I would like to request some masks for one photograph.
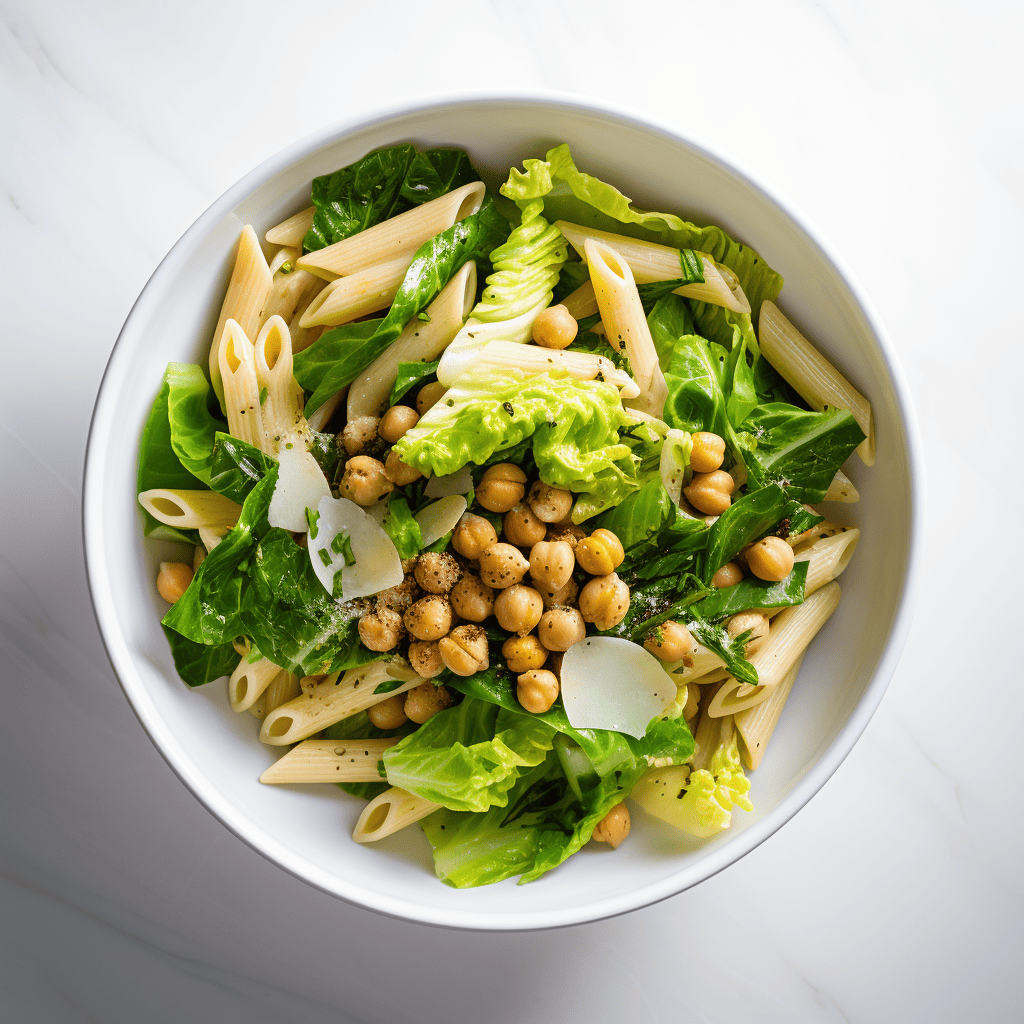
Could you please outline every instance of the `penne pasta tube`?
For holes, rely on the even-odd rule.
[[[840,468],[833,479],[822,500],[846,503],[853,503],[859,501],[859,493],[853,483]]]
[[[265,234],[265,240],[271,244],[301,248],[303,240],[312,224],[315,213],[315,207],[311,206],[269,229]]]
[[[688,762],[694,770],[706,768],[712,753],[723,739],[728,739],[728,733],[732,726],[731,718],[712,718],[708,713],[709,704],[717,691],[717,687],[702,694],[697,728],[694,734],[694,751]]]
[[[309,691],[270,712],[264,720],[260,735],[260,741],[273,745],[285,745],[303,740],[337,722],[388,698],[405,692],[424,681],[418,676],[404,671],[393,663],[375,662],[350,670],[341,676],[337,673],[328,676]],[[381,683],[394,682],[397,677],[392,672],[401,672],[402,684],[396,688],[384,693],[373,692]]]
[[[668,389],[631,271],[628,265],[615,249],[600,241],[591,238],[586,241],[585,250],[598,305],[610,344],[619,351],[623,346],[629,359],[633,378],[640,390],[639,397],[626,400],[630,406],[657,417],[661,417]]]
[[[209,554],[223,538],[228,531],[229,527],[223,526],[212,527],[202,526],[198,528],[199,535],[207,554]]]
[[[440,806],[397,787],[393,787],[367,804],[360,816],[352,834],[354,841],[362,843],[377,841],[396,832],[438,810]]]
[[[273,678],[261,696],[257,698],[249,709],[251,715],[261,721],[273,710],[301,695],[301,688],[298,678],[289,672],[282,670],[277,676]]]
[[[252,226],[246,225],[240,237],[233,270],[214,333],[210,352],[209,365],[211,381],[216,395],[223,405],[224,393],[222,381],[221,348],[225,342],[225,327],[229,321],[235,321],[249,339],[258,334],[260,316],[272,284],[272,275]]]
[[[807,560],[809,562],[805,586],[805,595],[810,596],[835,579],[844,571],[851,559],[860,537],[860,530],[855,528],[839,528],[837,532],[819,538],[812,544],[794,555],[797,561]]]
[[[409,261],[419,247],[457,222],[477,212],[484,198],[485,185],[478,181],[461,187],[435,199],[374,225],[327,247],[308,253],[297,262],[299,268],[330,281],[340,276],[347,276],[372,265],[407,257]]]
[[[585,251],[587,240],[597,240],[615,249],[629,266],[637,283],[646,283],[679,279],[682,275],[679,249],[557,220],[556,225],[585,262],[590,263]],[[718,264],[706,253],[697,253],[701,260],[704,283],[686,284],[674,290],[676,294],[724,307],[736,312],[750,314],[751,308],[737,277],[729,268]]]
[[[283,670],[265,658],[260,658],[251,664],[247,656],[243,656],[229,679],[228,694],[231,708],[236,712],[247,711],[263,693],[276,676]]]
[[[773,624],[767,642],[749,660],[758,671],[759,685],[755,687],[730,678],[722,684],[710,702],[707,713],[714,718],[737,713],[759,703],[767,698],[772,688],[778,685],[837,607],[840,596],[839,584],[832,581],[810,596],[803,604],[785,609]]]
[[[183,529],[218,530],[226,531],[235,525],[241,513],[241,506],[225,496],[210,490],[193,490],[157,488],[141,492],[138,497],[140,504],[161,523]]]
[[[411,262],[412,253],[387,262],[370,266],[349,276],[337,279],[329,284],[314,297],[299,320],[299,326],[306,328],[318,326],[338,326],[388,307],[396,296]]]
[[[561,303],[578,322],[599,312],[593,281],[588,280],[578,288],[563,299]]]
[[[262,450],[264,443],[264,428],[259,385],[255,365],[255,350],[247,335],[235,320],[229,319],[225,324],[219,352],[219,360],[222,383],[222,402],[227,417],[229,432],[232,436]]]
[[[749,769],[756,769],[760,764],[769,740],[773,733],[803,661],[802,655],[797,659],[778,685],[774,687],[767,698],[759,704],[734,714],[733,719],[738,735],[739,752],[744,765]]]
[[[303,390],[293,376],[293,358],[289,328],[281,317],[275,316],[269,320],[262,330],[254,347],[254,355],[257,383],[264,398],[262,405],[263,440],[260,446],[267,454],[277,457],[282,445],[300,443],[308,446],[310,431],[303,412]]]
[[[384,751],[398,742],[398,737],[376,739],[359,739],[341,740],[309,739],[301,742],[266,770],[258,780],[265,784],[283,784],[361,782],[382,781],[377,767]]]
[[[301,249],[296,247],[286,246],[281,246],[274,255],[269,263],[269,269],[272,276],[278,275],[285,263],[294,263],[301,255]],[[286,278],[290,274],[282,272],[281,276]]]
[[[300,326],[300,321],[310,305],[327,285],[323,280],[309,275],[314,282],[309,292],[305,293],[297,304],[291,316],[287,318],[292,341],[293,352],[300,352],[314,343],[328,327],[320,326],[305,328]]]
[[[349,387],[347,406],[348,422],[360,416],[376,416],[386,407],[401,362],[430,361],[437,359],[458,333],[474,304],[477,286],[476,262],[468,261],[452,278],[425,310],[427,321],[413,317],[402,333]]]
[[[304,311],[309,303],[325,286],[325,281],[305,271],[296,269],[288,273],[279,272],[275,274],[273,282],[260,316],[260,327],[264,326],[273,316],[281,316],[286,322],[291,321],[300,305]]]
[[[856,449],[865,465],[874,465],[876,450],[874,423],[871,407],[865,398],[796,328],[782,313],[773,302],[766,300],[761,307],[758,326],[758,335],[761,352],[786,381],[817,411],[829,406],[849,410],[867,437]]]

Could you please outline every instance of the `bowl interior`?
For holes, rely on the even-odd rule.
[[[593,919],[641,906],[700,881],[755,846],[803,805],[847,754],[881,695],[902,644],[901,612],[912,553],[914,446],[907,405],[884,341],[841,270],[793,218],[748,179],[690,144],[621,116],[564,103],[506,99],[452,103],[401,113],[295,145],[253,172],[210,208],[185,235],[154,275],[128,319],[105,376],[93,424],[86,475],[85,522],[87,557],[97,616],[116,671],[146,730],[182,780],[237,835],[288,870],[337,896],[391,914],[432,923],[479,928],[535,928]],[[787,279],[779,305],[871,400],[877,422],[878,458],[871,471],[853,457],[846,469],[863,496],[859,504],[837,507],[841,519],[864,528],[858,551],[841,581],[843,598],[838,611],[812,646],[763,765],[752,776],[753,814],[736,811],[732,828],[710,843],[691,842],[637,810],[631,840],[613,854],[606,848],[586,848],[561,868],[527,887],[506,883],[469,891],[450,890],[434,878],[425,839],[417,828],[367,848],[349,840],[361,803],[332,787],[265,787],[256,779],[280,752],[259,744],[255,719],[230,712],[223,683],[191,691],[178,680],[158,622],[166,607],[154,590],[155,565],[176,547],[142,539],[134,483],[137,440],[167,361],[205,361],[240,226],[251,222],[258,233],[308,204],[309,181],[382,145],[408,141],[418,145],[462,145],[488,180],[503,180],[510,166],[568,140],[579,167],[619,186],[642,207],[677,212],[700,223],[717,223],[761,253]]]

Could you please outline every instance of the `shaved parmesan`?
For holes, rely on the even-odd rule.
[[[423,548],[428,547],[454,529],[468,506],[465,497],[460,494],[447,496],[427,506],[414,517],[421,530]]]
[[[323,472],[313,456],[301,444],[289,449],[282,449],[278,461],[278,477],[268,510],[268,521],[271,526],[281,528],[294,532],[305,532],[307,525],[304,511],[308,508],[317,508],[322,498],[330,495],[330,488]]]
[[[344,498],[333,499],[328,495],[320,500],[317,509],[319,514],[314,528],[309,531],[308,548],[313,569],[326,590],[341,603],[357,598],[369,596],[402,583],[404,578],[401,561],[395,545],[374,518],[353,502]],[[355,561],[353,565],[345,566],[345,538]],[[335,594],[335,575],[341,573],[341,594]]]
[[[424,491],[425,497],[438,498],[467,493],[473,489],[473,484],[470,469],[468,465],[447,476],[432,477],[428,482]]]
[[[676,697],[677,689],[657,658],[637,644],[615,637],[593,636],[579,641],[565,652],[561,668],[561,692],[567,717],[573,728],[614,730],[639,738],[643,736],[651,720],[663,713]]]

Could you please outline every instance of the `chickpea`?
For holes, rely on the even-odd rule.
[[[520,584],[516,584],[499,592],[494,602],[494,613],[501,627],[507,631],[525,635],[538,624],[544,609],[541,595],[533,588]]]
[[[795,559],[793,548],[785,541],[778,537],[770,536],[761,539],[751,546],[747,553],[748,566],[754,575],[766,581],[782,581],[792,571]]]
[[[545,523],[538,519],[529,506],[518,502],[513,508],[506,513],[503,520],[503,530],[506,541],[520,547],[531,547],[546,536],[547,530]]]
[[[451,693],[443,686],[438,686],[431,682],[427,681],[408,691],[405,696],[404,711],[407,717],[418,724],[423,724],[437,713],[449,707],[453,701]]]
[[[452,619],[452,610],[448,597],[437,595],[428,595],[415,602],[405,613],[403,619],[406,629],[416,639],[425,641],[438,640],[450,631]]]
[[[565,305],[559,304],[545,308],[535,319],[532,330],[532,339],[539,346],[551,349],[563,349],[572,343],[578,333],[578,323]]]
[[[607,842],[614,850],[627,838],[630,832],[630,814],[623,801],[612,808],[604,818],[598,823],[593,832],[592,839],[597,842]]]
[[[520,551],[510,544],[500,542],[491,545],[480,554],[479,563],[481,580],[488,586],[504,589],[520,582],[525,576],[530,564]]]
[[[374,605],[376,609],[389,608],[401,614],[405,612],[421,594],[413,575],[408,573],[402,583],[376,594]]]
[[[585,637],[586,631],[583,618],[579,610],[573,608],[558,607],[547,610],[543,615],[538,626],[539,641],[550,651],[565,651]]]
[[[740,582],[743,578],[743,574],[742,570],[738,564],[734,562],[729,562],[720,567],[711,579],[711,587],[718,589],[732,586]]]
[[[402,617],[397,611],[384,607],[359,619],[358,628],[360,639],[365,646],[371,650],[380,652],[392,650],[400,641],[404,633]]]
[[[441,658],[447,668],[454,673],[461,676],[468,676],[481,671],[485,671],[489,666],[489,654],[486,633],[479,625],[470,624],[459,626],[453,629],[450,634],[439,641],[438,647]]]
[[[344,448],[349,456],[356,456],[377,438],[379,421],[376,416],[359,416],[347,423],[343,429],[341,439]]]
[[[655,627],[645,640],[643,647],[661,660],[670,663],[682,661],[687,658],[691,659],[697,645],[684,625],[670,619]]]
[[[500,513],[506,512],[523,499],[525,492],[526,474],[518,467],[508,462],[488,467],[475,490],[475,497],[479,504],[489,511]]]
[[[462,576],[462,571],[454,557],[446,553],[426,552],[419,556],[414,571],[415,580],[424,591],[433,594],[448,593]]]
[[[544,540],[534,544],[530,552],[530,575],[541,591],[553,594],[565,588],[571,580],[576,558],[571,547],[566,541],[548,541]]]
[[[370,707],[367,712],[372,725],[379,729],[390,730],[398,728],[404,724],[408,719],[404,709],[406,697],[403,693],[389,697]]]
[[[682,490],[687,500],[696,510],[709,515],[719,515],[731,506],[731,495],[735,488],[735,482],[728,472],[719,470],[707,473],[698,473],[694,475],[689,485]]]
[[[540,642],[537,636],[532,634],[526,636],[509,638],[502,646],[502,654],[510,671],[520,673],[541,668],[548,659],[548,651]]]
[[[176,603],[181,597],[193,579],[194,573],[192,567],[184,563],[172,562],[160,562],[156,584],[158,592],[162,598],[172,604]]]
[[[545,523],[560,523],[568,517],[571,511],[573,503],[572,495],[569,491],[551,486],[538,480],[531,486],[527,502],[537,519]]]
[[[438,402],[448,390],[445,386],[436,381],[425,385],[420,390],[417,396],[416,403],[416,408],[421,417],[424,414]]]
[[[440,655],[437,641],[414,641],[408,647],[408,659],[411,666],[418,675],[426,679],[434,678],[445,668]]]
[[[497,542],[497,532],[491,523],[483,517],[468,512],[463,514],[454,530],[451,543],[455,550],[464,557],[473,561],[477,560],[486,548]]]
[[[574,552],[580,540],[586,538],[586,532],[580,527],[571,523],[555,523],[549,527],[545,539],[550,542],[561,541],[568,543]]]
[[[378,460],[368,456],[358,455],[348,460],[340,485],[340,495],[353,501],[360,506],[367,507],[376,503],[380,498],[394,490],[394,484],[387,478],[384,465]]]
[[[766,614],[754,611],[748,611],[739,613],[731,617],[726,624],[726,628],[730,637],[734,638],[750,630],[751,634],[745,646],[745,653],[750,656],[763,646],[768,637],[769,631],[769,621]]]
[[[494,613],[494,590],[486,585],[476,576],[467,573],[458,581],[452,589],[449,596],[455,612],[462,618],[471,622],[482,622]]]
[[[553,592],[541,590],[541,595],[546,609],[558,606],[572,605],[576,602],[579,592],[579,585],[571,577],[563,587]]]
[[[559,680],[552,671],[542,669],[538,670],[530,670],[518,676],[517,683],[517,697],[521,705],[528,711],[532,713],[543,713],[550,709],[559,694],[560,688]]]
[[[629,608],[630,600],[630,592],[628,587],[614,572],[607,575],[593,578],[582,589],[579,596],[579,610],[585,622],[592,622],[598,630],[607,630],[621,622]]]
[[[695,473],[708,473],[719,469],[724,459],[725,447],[725,440],[721,436],[711,432],[698,431],[692,435],[692,448],[689,461],[689,465]]]
[[[403,405],[395,405],[387,411],[381,419],[377,429],[378,434],[386,443],[394,444],[417,424],[421,414],[409,406]]]
[[[405,486],[414,482],[422,476],[421,472],[414,467],[410,466],[403,461],[396,450],[392,449],[387,456],[384,468],[387,479],[397,486]]]
[[[613,572],[624,561],[624,549],[618,537],[611,531],[604,529],[598,529],[577,544],[575,552],[576,562],[588,573],[595,576],[604,576]]]

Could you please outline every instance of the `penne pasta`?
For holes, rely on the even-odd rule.
[[[354,841],[362,843],[373,842],[386,837],[431,814],[441,806],[399,788],[393,787],[367,804],[359,818],[352,835]]]
[[[141,492],[138,497],[139,503],[155,518],[163,524],[183,529],[192,529],[226,531],[235,525],[241,513],[241,506],[225,496],[210,490],[194,490],[157,488]]]
[[[248,710],[263,693],[276,676],[283,670],[265,658],[260,658],[254,662],[250,662],[248,656],[243,656],[229,679],[228,692],[230,706],[236,713]]]
[[[388,307],[394,299],[401,285],[412,258],[410,254],[387,262],[373,265],[349,276],[337,279],[329,284],[314,297],[299,320],[299,326],[305,328],[320,326],[338,326]]]
[[[736,713],[766,700],[772,688],[778,685],[837,607],[840,596],[840,584],[833,582],[827,584],[798,606],[785,609],[773,624],[767,642],[749,660],[758,671],[759,685],[754,686],[728,678],[720,687],[710,702],[707,713],[714,718]]]
[[[245,332],[235,320],[229,318],[224,327],[224,332],[221,342],[219,359],[222,382],[222,403],[227,417],[229,434],[263,451],[265,436],[258,378],[256,372],[254,347]]]
[[[280,276],[285,277],[290,275],[286,272],[282,271],[282,267],[287,263],[294,263],[301,255],[301,249],[296,247],[286,246],[281,246],[274,255],[269,263],[269,269],[273,278],[280,273]]]
[[[455,223],[477,212],[484,198],[485,185],[478,181],[461,187],[437,198],[365,229],[330,246],[308,253],[298,261],[298,267],[329,281],[352,274],[373,265],[403,258],[409,261],[420,246]]]
[[[262,311],[272,284],[272,275],[252,226],[246,225],[240,237],[233,270],[213,337],[209,361],[210,377],[216,395],[223,405],[224,395],[222,380],[221,349],[225,341],[225,327],[229,321],[235,321],[247,337],[251,338],[257,336]]]
[[[273,678],[261,696],[257,698],[249,709],[251,715],[261,721],[273,710],[292,700],[302,692],[298,678],[291,673],[283,670]]]
[[[288,273],[280,272],[276,273],[260,316],[260,327],[264,326],[273,316],[279,316],[287,322],[291,321],[300,307],[304,310],[312,300],[325,286],[325,281],[305,271],[296,269]]]
[[[585,262],[590,262],[585,252],[588,240],[599,241],[614,249],[629,266],[637,283],[647,283],[679,279],[682,275],[679,249],[648,242],[622,235],[589,228],[563,221],[557,221],[556,225]],[[706,253],[699,253],[705,283],[686,284],[674,290],[675,294],[727,308],[737,313],[750,314],[751,308],[736,276],[729,268],[718,264]]]
[[[292,340],[293,352],[300,352],[314,343],[327,329],[324,325],[306,328],[300,326],[300,320],[310,305],[328,284],[321,279],[309,275],[313,280],[309,291],[304,293],[297,304],[293,313],[287,319]]]
[[[846,503],[853,503],[859,501],[859,493],[853,483],[840,468],[833,479],[822,500]]]
[[[301,742],[260,775],[260,782],[267,784],[295,784],[382,781],[377,767],[384,751],[398,742],[398,737],[377,739],[359,739],[341,740],[309,739]]]
[[[406,692],[425,680],[392,662],[374,662],[368,665],[350,670],[342,676],[338,673],[331,674],[311,689],[269,713],[265,719],[260,734],[260,740],[271,745],[285,745],[303,740],[337,722],[392,696]],[[376,688],[383,683],[393,683],[397,677],[402,680],[399,686],[387,692],[375,693]]]
[[[577,321],[593,316],[599,312],[593,281],[588,280],[562,300],[562,304]]]
[[[452,278],[425,310],[427,321],[414,316],[398,338],[349,386],[347,406],[348,422],[360,416],[377,416],[387,404],[401,362],[430,361],[437,359],[459,332],[475,301],[477,285],[476,262],[468,261]]]
[[[277,245],[301,248],[305,236],[312,224],[316,208],[311,206],[269,229],[265,234],[265,239],[268,243]]]
[[[851,559],[860,537],[860,530],[855,528],[838,528],[838,532],[820,537],[794,556],[797,561],[805,560],[809,562],[805,586],[805,595],[810,596],[835,579],[844,571]]]
[[[263,430],[262,451],[276,457],[284,444],[301,444],[308,447],[310,432],[303,413],[303,390],[293,377],[293,359],[289,328],[281,317],[276,316],[267,321],[254,346],[254,359],[257,381],[263,399],[261,416]]]
[[[617,251],[603,242],[590,238],[586,240],[585,250],[598,305],[610,344],[619,351],[623,346],[629,359],[633,378],[640,390],[639,396],[623,403],[657,417],[661,417],[668,390],[631,270]]]
[[[827,406],[849,410],[867,437],[856,450],[866,465],[874,465],[876,450],[874,423],[871,406],[861,393],[808,341],[771,301],[766,300],[761,307],[758,326],[759,344],[762,353],[780,374],[808,403],[813,409],[820,410]]]
[[[753,769],[759,767],[769,740],[776,726],[790,692],[799,672],[803,659],[802,654],[765,700],[754,706],[734,714],[733,719],[737,731],[740,756],[746,768]]]

